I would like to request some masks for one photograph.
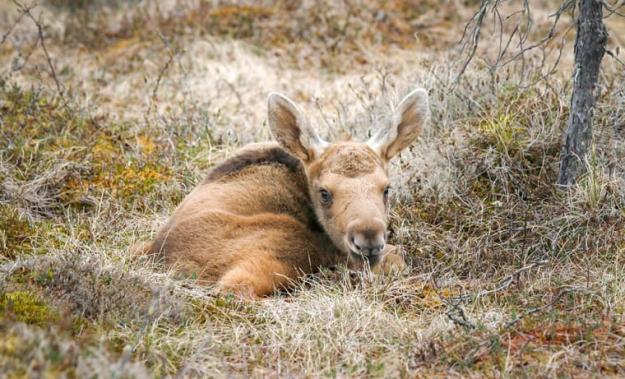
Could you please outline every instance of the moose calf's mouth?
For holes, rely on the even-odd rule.
[[[382,256],[382,254],[370,255],[368,256],[361,253],[350,250],[350,254],[352,258],[352,259],[361,261],[364,262],[362,263],[367,262],[371,268],[378,264],[381,260]]]
[[[351,243],[347,245],[352,258],[368,262],[371,267],[377,264],[382,258],[385,244],[382,244],[374,248],[369,248],[363,249]]]
[[[378,256],[382,256],[385,245],[383,244],[373,247],[361,248],[356,245],[350,243],[348,249],[349,248],[350,252],[358,256],[367,257]]]

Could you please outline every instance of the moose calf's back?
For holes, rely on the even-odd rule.
[[[249,266],[248,271],[275,272],[276,266],[284,265],[294,278],[300,274],[292,271],[310,272],[322,265],[336,264],[339,254],[319,225],[311,205],[304,171],[300,161],[281,148],[277,143],[250,144],[211,171],[205,180],[184,199],[165,226],[160,230],[151,251],[162,255],[168,263],[177,267],[182,271],[212,282],[218,281],[229,269],[238,265]],[[237,283],[235,287],[245,287],[246,283]],[[239,290],[230,284],[227,289]],[[272,285],[267,292],[274,291]]]

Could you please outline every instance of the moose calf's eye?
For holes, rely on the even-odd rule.
[[[388,185],[384,190],[383,197],[384,195],[384,199],[385,203],[387,201],[389,196],[390,188]]]
[[[319,191],[320,195],[321,203],[326,206],[331,204],[332,200],[332,196],[330,192],[324,189],[322,189]]]

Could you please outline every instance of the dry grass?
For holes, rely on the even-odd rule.
[[[587,162],[588,172],[570,192],[555,188],[561,134],[568,116],[570,55],[563,57],[561,72],[526,89],[516,85],[541,74],[530,56],[527,77],[512,65],[492,77],[478,60],[457,85],[454,43],[476,3],[394,1],[218,3],[195,1],[142,2],[118,1],[110,3],[54,0],[32,10],[47,22],[47,45],[65,94],[58,96],[32,22],[19,21],[0,50],[0,375],[20,376],[183,377],[387,377],[406,376],[513,377],[625,376],[625,261],[624,173],[625,77],[615,61],[606,56],[597,113],[593,156]],[[395,164],[391,240],[404,246],[411,269],[408,275],[386,278],[343,270],[323,272],[305,279],[295,290],[255,303],[242,303],[174,275],[151,261],[132,258],[128,247],[151,237],[158,226],[212,165],[244,143],[268,139],[264,102],[267,91],[283,90],[301,102],[323,134],[335,138],[351,133],[363,137],[384,118],[399,96],[417,85],[430,89],[433,128]],[[544,31],[551,2],[536,5],[537,25]],[[1,5],[0,19],[11,25],[18,15],[13,7]],[[611,26],[620,31],[624,22],[611,17]],[[611,48],[623,43],[617,34],[611,40]],[[488,42],[481,53],[493,52]]]

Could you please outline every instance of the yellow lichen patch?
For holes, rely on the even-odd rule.
[[[146,194],[153,189],[155,185],[171,177],[168,167],[153,161],[157,146],[154,136],[144,133],[132,137],[128,134],[123,125],[113,125],[106,134],[99,132],[89,137],[90,145],[85,151],[85,160],[89,165],[82,175],[74,174],[67,178],[60,192],[61,198],[64,204],[79,205],[94,205],[93,196],[99,194],[103,191],[127,200]]]
[[[78,203],[83,199],[89,188],[88,183],[81,178],[77,178],[73,177],[68,180],[65,185],[61,193],[61,199],[64,204],[74,204]]]
[[[30,292],[24,291],[6,292],[0,296],[0,319],[14,319],[18,321],[30,324],[42,325],[54,322],[58,319],[58,314],[46,304],[36,295]]]
[[[95,182],[111,189],[114,194],[125,198],[134,197],[138,195],[145,195],[155,186],[159,183],[169,178],[169,174],[165,168],[159,167],[131,165],[127,167],[120,167],[118,166],[114,174],[106,176],[102,175]]]
[[[156,147],[156,145],[152,137],[148,135],[143,134],[136,137],[137,144],[142,151],[146,154],[151,154],[155,151]]]
[[[110,139],[103,135],[100,135],[96,140],[94,146],[93,144],[92,152],[94,160],[101,162],[102,161],[112,161],[117,154],[119,154],[119,151]]]
[[[137,167],[130,167],[122,171],[120,178],[121,179],[120,184],[124,184],[124,188],[119,188],[120,192],[126,195],[129,195],[133,193],[146,193],[156,184],[161,181],[167,179],[167,176],[151,167],[135,168]]]
[[[422,304],[424,308],[429,309],[437,309],[445,306],[444,300],[452,297],[458,295],[457,291],[452,289],[448,288],[437,289],[428,284],[423,287],[420,298]]]

